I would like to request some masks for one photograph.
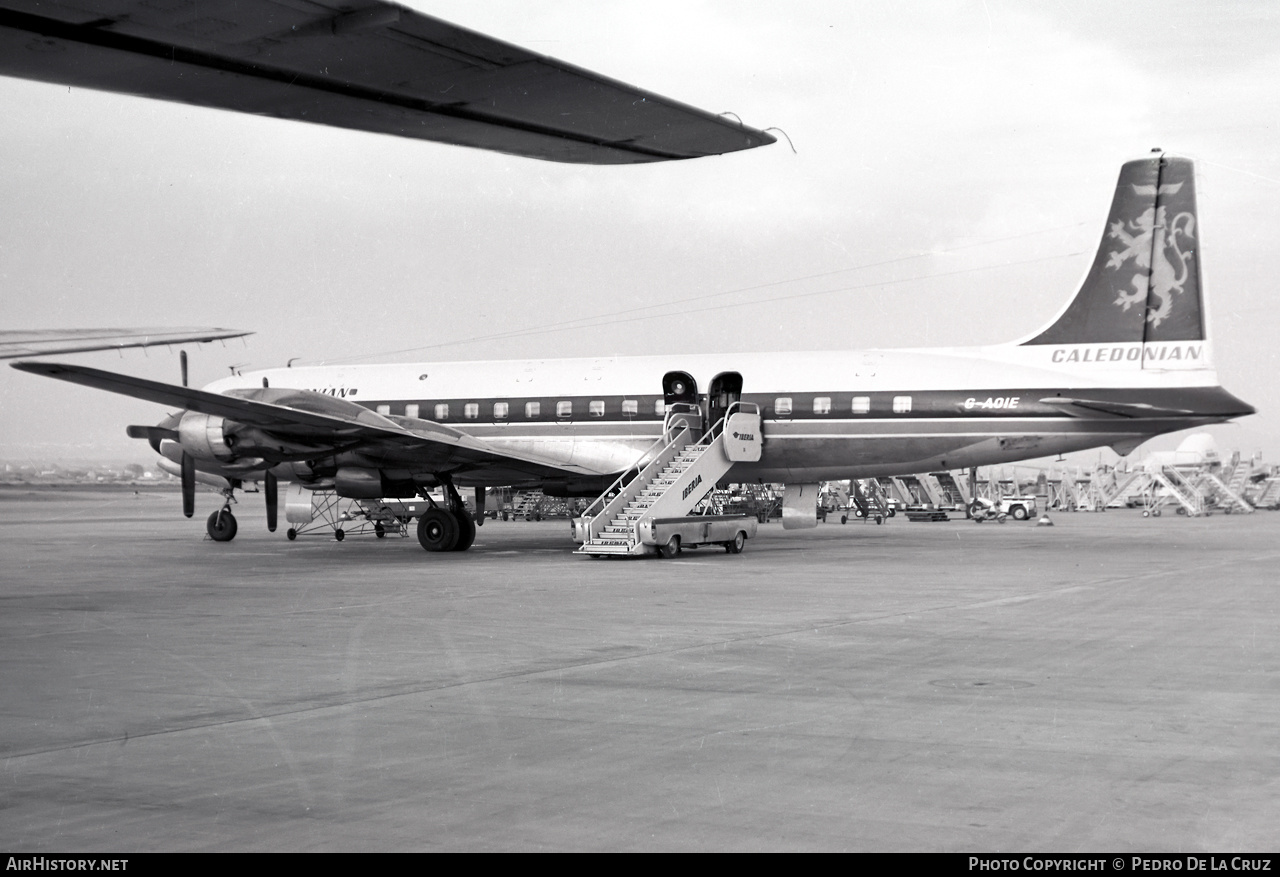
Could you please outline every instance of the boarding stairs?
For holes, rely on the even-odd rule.
[[[1258,507],[1272,509],[1280,507],[1280,476],[1271,476],[1264,482],[1265,486],[1255,499],[1255,505]]]
[[[935,480],[946,503],[955,509],[965,509],[969,502],[963,490],[952,474],[946,471],[930,473]]]
[[[747,403],[733,403],[723,419],[698,436],[702,416],[697,407],[679,402],[667,416],[662,438],[641,457],[642,462],[619,478],[575,520],[575,536],[583,543],[576,553],[594,556],[635,556],[654,553],[654,548],[641,543],[640,524],[658,518],[674,518],[689,515],[739,460],[759,459],[761,440],[760,420],[757,406]],[[734,427],[740,417],[755,425],[748,430]]]
[[[1253,513],[1255,509],[1241,494],[1239,490],[1235,489],[1212,472],[1204,470],[1194,482],[1198,490],[1206,496],[1214,499],[1219,507],[1226,513]],[[1237,469],[1244,468],[1238,465]]]

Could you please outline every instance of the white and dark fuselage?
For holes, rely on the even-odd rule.
[[[425,420],[451,426],[500,450],[573,468],[582,474],[584,491],[596,486],[591,474],[610,477],[630,467],[661,433],[664,407],[663,375],[682,371],[694,379],[706,406],[709,392],[740,377],[740,400],[759,405],[763,419],[763,453],[760,462],[735,464],[733,481],[806,482],[995,464],[1107,445],[1125,453],[1152,436],[1248,414],[1252,409],[1217,386],[1206,341],[1140,344],[1001,346],[971,348],[727,354],[316,367],[261,371],[225,379],[206,388],[214,392],[264,385],[309,390],[345,399],[393,419]],[[1082,398],[1128,406],[1150,405],[1150,414],[1065,408],[1059,400]],[[481,468],[455,473],[458,484],[505,484],[509,474]],[[389,469],[413,469],[412,459],[384,460]]]

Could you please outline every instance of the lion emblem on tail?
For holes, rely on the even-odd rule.
[[[1144,270],[1131,276],[1132,293],[1121,288],[1114,303],[1127,311],[1133,304],[1141,304],[1147,300],[1149,275],[1151,294],[1155,302],[1148,304],[1146,320],[1157,327],[1172,312],[1175,294],[1181,294],[1190,275],[1190,261],[1194,254],[1187,244],[1194,239],[1195,216],[1189,212],[1178,213],[1170,223],[1166,221],[1166,207],[1147,208],[1130,223],[1113,222],[1107,237],[1120,241],[1124,249],[1109,252],[1108,267],[1118,270],[1132,257],[1135,267]]]

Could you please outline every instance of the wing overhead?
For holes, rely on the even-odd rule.
[[[347,401],[312,392],[279,388],[238,389],[222,394],[168,384],[77,365],[42,362],[19,362],[10,364],[15,369],[201,413],[213,415],[261,429],[277,437],[313,444],[326,444],[390,455],[428,469],[472,469],[496,467],[538,478],[600,474],[590,470],[497,450],[480,440],[440,424],[415,419],[408,427]],[[131,437],[150,436],[151,430],[130,428]],[[171,437],[168,431],[160,431],[158,437]]]
[[[230,329],[206,328],[153,329],[149,328],[108,328],[102,329],[28,330],[0,330],[0,360],[20,357],[156,346],[209,341],[247,336],[254,333]]]
[[[638,163],[727,153],[775,142],[769,134],[388,2],[327,0],[0,0],[0,74],[478,148],[554,161],[600,164]]]

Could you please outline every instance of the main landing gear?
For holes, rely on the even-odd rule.
[[[434,505],[422,514],[417,525],[417,534],[420,543],[425,550],[434,552],[445,551],[464,551],[471,547],[476,535],[476,525],[474,520],[466,511],[462,499],[450,481],[444,484],[448,509]]]

